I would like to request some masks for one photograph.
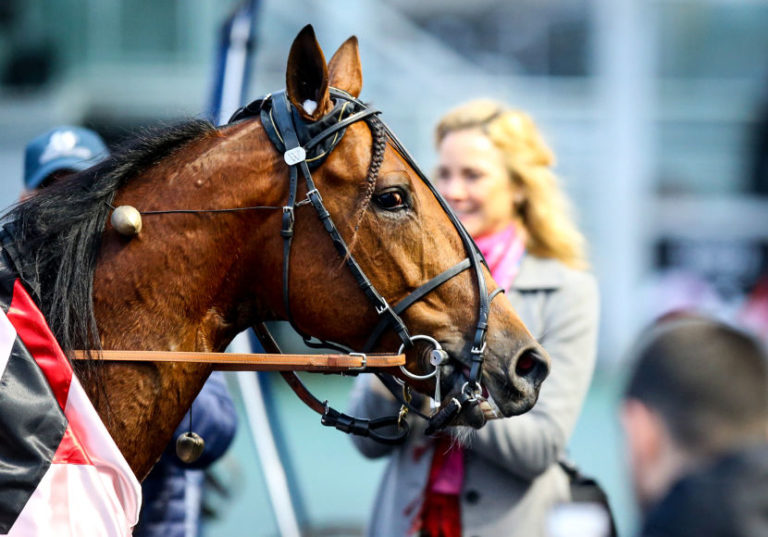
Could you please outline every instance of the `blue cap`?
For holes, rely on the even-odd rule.
[[[27,144],[25,155],[25,172],[24,179],[25,187],[30,190],[36,188],[51,174],[61,170],[70,170],[77,172],[88,168],[108,157],[109,153],[104,143],[98,134],[91,130],[85,128],[73,126],[59,126],[35,138]]]

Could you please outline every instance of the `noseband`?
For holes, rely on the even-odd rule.
[[[269,137],[290,168],[289,191],[286,205],[282,207],[283,267],[283,300],[288,320],[309,346],[327,347],[348,351],[344,346],[328,341],[314,341],[300,330],[294,321],[290,306],[289,277],[291,246],[294,233],[295,209],[302,205],[312,205],[336,249],[379,316],[379,320],[368,338],[363,351],[370,352],[388,329],[394,330],[401,342],[401,350],[411,348],[416,340],[427,339],[435,348],[430,361],[435,368],[429,375],[419,376],[403,369],[404,373],[411,378],[427,378],[436,375],[436,402],[439,406],[440,381],[439,371],[445,355],[439,343],[429,336],[411,335],[401,316],[410,306],[447,281],[468,269],[474,272],[478,288],[479,304],[475,332],[469,360],[457,357],[469,370],[468,379],[458,397],[428,419],[432,430],[440,429],[466,405],[476,403],[482,392],[480,384],[485,351],[490,303],[504,289],[498,288],[488,295],[481,265],[486,263],[478,248],[449,205],[423,173],[403,145],[378,116],[379,112],[343,91],[330,87],[330,93],[335,103],[333,110],[315,122],[305,122],[283,92],[271,94],[240,109],[230,118],[230,123],[259,115]],[[374,151],[378,143],[386,143],[386,138],[400,155],[418,175],[438,201],[459,234],[467,255],[465,259],[424,283],[395,305],[391,305],[376,289],[356,261],[333,221],[312,178],[311,170],[317,168],[340,141],[347,127],[359,121],[365,121],[372,130]],[[303,176],[307,192],[306,199],[296,202],[299,173]],[[400,393],[390,376],[378,374],[398,398]],[[386,136],[385,140],[377,140],[377,134]],[[376,181],[377,167],[371,180]]]

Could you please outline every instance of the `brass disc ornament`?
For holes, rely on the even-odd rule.
[[[123,205],[115,208],[111,217],[111,223],[114,229],[120,234],[129,237],[137,235],[142,230],[142,220],[141,215],[135,207],[128,205]]]

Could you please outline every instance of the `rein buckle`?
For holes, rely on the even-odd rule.
[[[365,353],[351,352],[350,351],[349,356],[356,356],[361,358],[362,364],[358,367],[352,367],[348,369],[351,371],[365,371],[367,366],[367,356]]]

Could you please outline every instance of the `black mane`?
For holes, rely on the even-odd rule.
[[[93,278],[103,232],[115,194],[128,181],[188,143],[214,131],[215,127],[205,120],[194,120],[181,124],[152,131],[126,143],[100,164],[56,183],[10,209],[4,217],[13,240],[11,246],[16,252],[15,264],[20,276],[34,296],[56,338],[64,351],[101,348],[92,301]]]

